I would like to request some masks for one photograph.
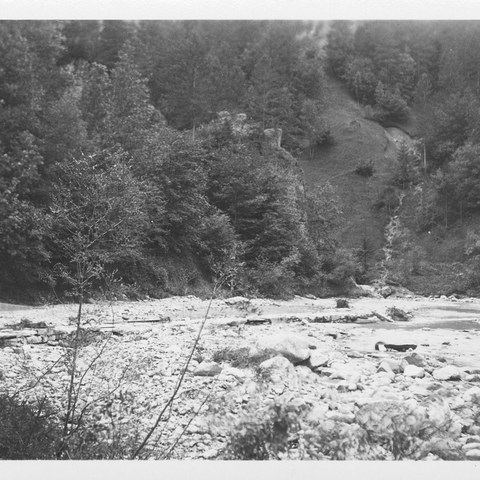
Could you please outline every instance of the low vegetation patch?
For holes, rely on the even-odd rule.
[[[264,361],[277,355],[275,351],[266,350],[259,352],[254,355],[251,355],[249,347],[242,347],[240,348],[225,348],[215,352],[212,359],[218,363],[229,363],[232,367],[239,368],[254,368],[261,364]]]
[[[463,460],[464,455],[452,431],[452,423],[450,415],[440,415],[423,410],[386,402],[379,405],[366,406],[357,413],[355,423],[348,423],[321,418],[314,421],[308,418],[309,410],[294,411],[285,404],[275,404],[259,408],[257,404],[250,413],[240,418],[228,434],[226,446],[222,454],[223,459],[250,460],[304,459],[329,460],[415,460],[425,459],[430,454],[445,460]]]

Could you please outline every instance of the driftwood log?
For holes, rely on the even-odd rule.
[[[381,320],[384,321],[392,323],[395,322],[392,319],[375,311],[374,311],[371,313]]]
[[[414,344],[389,344],[382,342],[377,342],[375,345],[375,350],[382,351],[386,351],[390,350],[391,351],[406,352],[410,350],[415,350],[418,346]]]

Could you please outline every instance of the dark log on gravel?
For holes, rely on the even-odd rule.
[[[162,317],[164,318],[155,319],[151,319],[133,320],[129,320],[125,323],[164,323],[172,321],[170,317]]]
[[[257,325],[268,324],[272,324],[272,320],[270,319],[249,319],[244,323],[247,325]]]
[[[375,345],[375,350],[382,351],[391,351],[406,352],[410,350],[415,350],[418,346],[414,344],[389,344],[382,342],[377,342]]]

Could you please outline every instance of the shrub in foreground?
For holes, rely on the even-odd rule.
[[[44,399],[36,405],[29,404],[25,401],[4,395],[0,395],[0,459],[6,460],[51,459],[55,458],[56,445],[61,434],[60,428],[54,417],[52,411]]]

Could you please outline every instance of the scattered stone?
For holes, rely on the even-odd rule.
[[[476,397],[480,398],[480,387],[473,387],[463,393],[462,397],[465,401],[470,402],[472,402]]]
[[[465,454],[467,460],[480,460],[480,449],[471,449],[473,450],[468,450]]]
[[[412,352],[404,357],[403,360],[407,363],[411,365],[415,365],[415,366],[423,368],[427,367],[427,364],[425,360],[421,355],[416,352]]]
[[[237,379],[238,380],[243,380],[247,378],[248,377],[248,373],[243,370],[233,367],[227,366],[222,369],[222,370],[219,376],[219,380],[227,379],[229,377],[233,377]]]
[[[409,388],[409,389],[414,395],[418,395],[424,397],[431,395],[431,393],[428,389],[421,385],[416,384],[412,384]]]
[[[396,374],[402,373],[403,371],[403,366],[402,362],[398,359],[392,358],[387,358],[382,361],[383,362],[381,363],[386,362],[390,367],[392,371]]]
[[[410,365],[410,364],[405,367],[404,372],[403,371],[404,376],[414,378],[423,378],[425,375],[425,370],[421,367],[419,367],[415,365]]]
[[[462,447],[464,451],[473,450],[480,450],[480,443],[478,442],[470,442],[466,441],[468,442]]]
[[[224,301],[227,305],[238,306],[245,306],[249,304],[250,304],[250,299],[240,296],[235,296],[237,297],[232,297],[224,300]]]
[[[291,411],[297,411],[297,412],[302,410],[306,407],[306,403],[304,399],[299,397],[296,397],[288,402],[287,405],[287,409]]]
[[[308,337],[298,335],[278,333],[278,334],[262,337],[256,342],[256,348],[260,350],[276,352],[294,363],[300,363],[311,357],[311,349],[316,347],[315,346]]]
[[[308,360],[307,366],[313,370],[318,369],[318,368],[327,366],[329,362],[329,357],[325,354],[320,353],[322,352],[313,351],[310,356]]]
[[[396,375],[392,372],[379,372],[375,377],[374,381],[376,385],[381,386],[388,385],[392,383]]]
[[[281,383],[286,382],[290,384],[296,383],[298,379],[293,365],[283,356],[279,355],[261,363],[258,368],[259,373],[262,379],[271,381],[273,383]]]
[[[330,410],[326,412],[325,417],[329,420],[331,420],[336,422],[347,423],[351,424],[350,423],[354,422],[355,418],[355,414],[347,412],[343,412],[333,411]]]
[[[447,366],[443,367],[434,370],[433,375],[434,379],[439,380],[446,381],[450,380],[452,381],[456,381],[461,379],[461,372],[457,367],[450,365]]]
[[[309,383],[316,383],[318,380],[318,376],[314,373],[312,371],[308,366],[299,366],[294,368],[299,378]]]
[[[222,369],[222,368],[219,364],[215,362],[211,362],[203,361],[197,367],[194,372],[195,377],[196,376],[215,376],[221,373]]]
[[[320,404],[314,405],[306,417],[308,421],[314,424],[318,424],[322,422],[325,418],[325,416],[329,409],[329,405],[326,403],[322,403]]]
[[[336,308],[348,308],[350,307],[348,301],[345,299],[337,299],[336,302]]]
[[[377,369],[377,372],[389,372],[393,373],[393,371],[392,367],[388,361],[384,360],[385,361],[382,361]]]
[[[393,293],[393,291],[391,287],[387,286],[382,286],[379,291],[380,295],[384,298],[386,298],[392,295]]]
[[[199,455],[200,458],[208,459],[212,459],[218,456],[219,453],[217,449],[209,449]]]

